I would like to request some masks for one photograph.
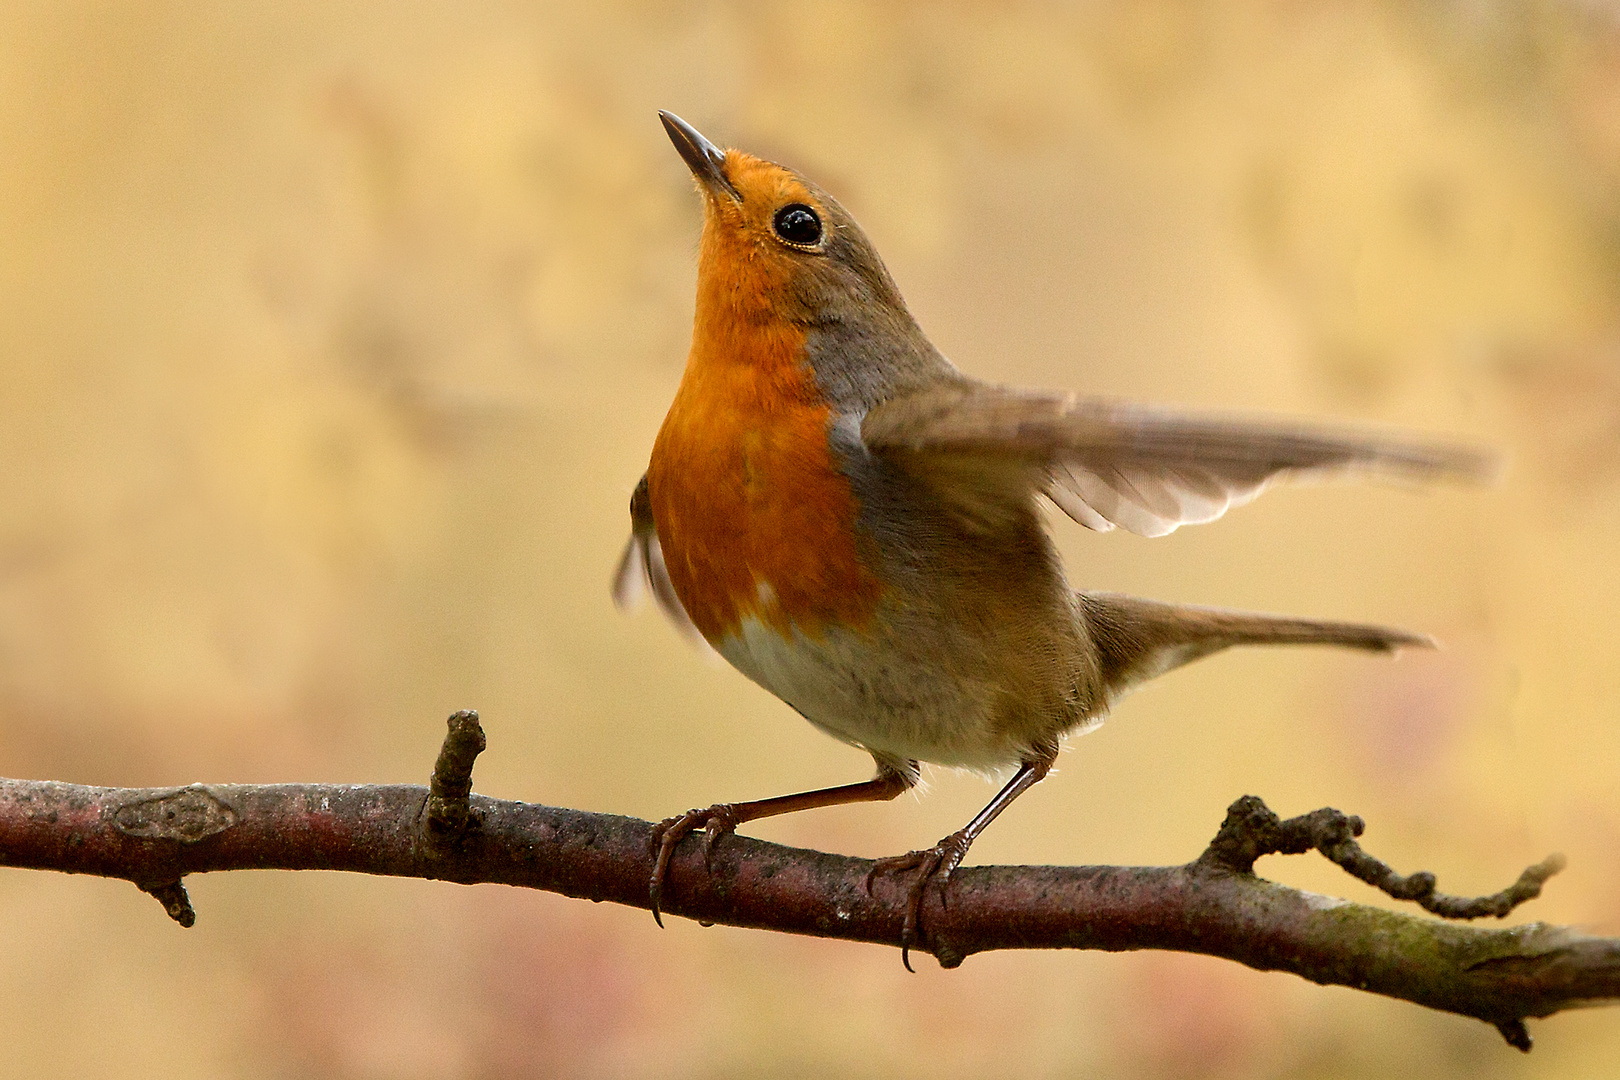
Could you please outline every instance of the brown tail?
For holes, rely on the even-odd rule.
[[[1404,647],[1434,648],[1436,641],[1426,636],[1374,625],[1312,620],[1153,601],[1114,593],[1081,592],[1078,597],[1093,640],[1101,655],[1104,683],[1111,698],[1141,682],[1230,646],[1257,644],[1323,644],[1391,654]]]

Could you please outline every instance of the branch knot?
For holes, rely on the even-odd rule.
[[[116,808],[113,818],[116,827],[122,832],[133,837],[170,839],[184,843],[193,843],[232,827],[240,820],[236,811],[206,787],[198,784],[125,803]]]

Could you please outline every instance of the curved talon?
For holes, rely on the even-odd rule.
[[[674,850],[682,840],[700,826],[704,828],[703,851],[706,870],[712,870],[712,857],[714,845],[720,837],[734,830],[739,823],[734,804],[717,804],[707,808],[690,810],[683,814],[668,818],[654,826],[650,837],[649,851],[657,854],[655,867],[648,886],[651,911],[658,926],[663,927],[660,908],[663,885]]]
[[[865,887],[869,896],[873,879],[880,873],[900,873],[916,870],[916,875],[907,891],[905,915],[901,934],[902,962],[908,971],[915,972],[909,962],[909,949],[919,942],[920,912],[926,887],[932,881],[938,880],[942,908],[947,905],[947,887],[952,874],[964,857],[971,842],[964,829],[945,838],[931,848],[913,851],[903,855],[877,860],[866,876]]]

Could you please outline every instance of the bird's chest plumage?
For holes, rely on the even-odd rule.
[[[770,296],[771,282],[735,282],[701,270],[693,346],[680,387],[656,441],[647,472],[648,503],[671,587],[694,626],[734,666],[826,730],[893,764],[917,759],[978,767],[1018,760],[1056,728],[1073,726],[1088,709],[1075,672],[1075,625],[1060,571],[1028,499],[996,530],[963,521],[925,484],[865,450],[851,415],[835,414],[807,361],[805,333],[791,321],[770,317],[768,305],[746,303],[749,292]]]
[[[897,494],[852,446],[837,451],[828,435],[833,418],[803,366],[700,364],[694,358],[655,445],[647,476],[649,501],[670,582],[695,627],[733,665],[827,731],[895,763],[918,759],[984,768],[1019,759],[1039,736],[1048,715],[1078,712],[1075,677],[1058,657],[1068,651],[1046,639],[1069,624],[1055,617],[1049,627],[1024,616],[1033,587],[1038,607],[1057,581],[1042,575],[1034,585],[1016,570],[1030,553],[984,546],[964,548],[955,561],[936,547],[951,534],[942,518],[911,508],[922,529],[874,528],[870,511],[892,504]],[[863,520],[862,493],[876,500]]]
[[[828,442],[829,411],[802,359],[802,337],[792,327],[731,325],[714,341],[697,340],[681,386],[655,444],[648,471],[649,500],[672,585],[697,629],[718,648],[750,619],[791,640],[795,634],[819,639],[831,626],[859,629],[871,619],[882,590],[863,555],[857,529],[858,501]]]

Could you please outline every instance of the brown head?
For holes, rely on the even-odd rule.
[[[712,300],[734,308],[733,316],[759,317],[760,312],[804,324],[861,315],[873,304],[904,310],[903,300],[875,250],[851,217],[832,197],[795,171],[735,149],[722,151],[684,121],[668,112],[659,113],[670,138],[694,174],[706,205],[699,278],[716,290]]]
[[[867,408],[905,383],[951,370],[916,326],[884,264],[858,224],[835,199],[796,171],[735,149],[721,150],[676,115],[660,112],[667,133],[693,173],[704,199],[705,214],[700,253],[696,324],[697,338],[725,338],[738,324],[771,327],[802,336],[804,354],[829,400],[854,408]]]

